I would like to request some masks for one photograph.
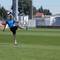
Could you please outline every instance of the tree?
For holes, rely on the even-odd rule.
[[[30,7],[28,3],[29,2],[27,2],[24,0],[19,0],[18,6],[20,7],[18,7],[19,13],[23,13],[22,12],[26,15],[27,13],[29,16],[29,8],[30,10],[29,6]]]
[[[36,8],[32,6],[32,0],[18,0],[18,8],[19,14],[25,13],[23,14],[28,15],[29,15],[30,20],[32,17],[32,7],[34,12],[33,13],[34,15]],[[13,9],[13,5],[12,8],[10,9]],[[34,9],[35,9],[35,10],[34,11]]]
[[[18,0],[18,8],[20,15],[22,12],[26,15],[29,15],[31,19],[32,15],[31,17],[32,13],[32,0]]]
[[[44,9],[44,15],[51,15],[53,14],[49,11],[51,10],[46,9]]]
[[[45,12],[44,11],[42,6],[37,10],[41,13]]]
[[[38,12],[43,13],[45,14],[43,15],[52,15],[52,14],[49,9],[43,9],[42,5],[38,10]]]
[[[4,7],[1,7],[0,10],[0,17],[4,19],[8,18],[7,17],[7,12]]]

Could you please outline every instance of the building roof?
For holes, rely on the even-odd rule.
[[[41,17],[45,14],[43,13],[37,12],[35,16],[39,16]]]

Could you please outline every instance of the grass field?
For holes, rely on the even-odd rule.
[[[24,30],[18,30],[17,32],[17,36],[18,46],[16,47],[14,47],[13,43],[12,39],[13,40],[11,32],[7,30],[4,32],[0,30],[0,60],[60,60],[60,29],[29,29],[28,31]]]

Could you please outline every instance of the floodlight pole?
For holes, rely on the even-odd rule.
[[[34,18],[33,17],[33,2],[34,1],[30,0],[30,19]]]
[[[18,0],[12,0],[13,7],[12,12],[13,10],[13,16],[14,16],[16,21],[18,21]]]
[[[16,0],[16,19],[18,22],[18,0]]]

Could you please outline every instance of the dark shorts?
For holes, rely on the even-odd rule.
[[[16,26],[13,27],[9,29],[11,30],[13,34],[16,34],[16,31],[18,27]]]

